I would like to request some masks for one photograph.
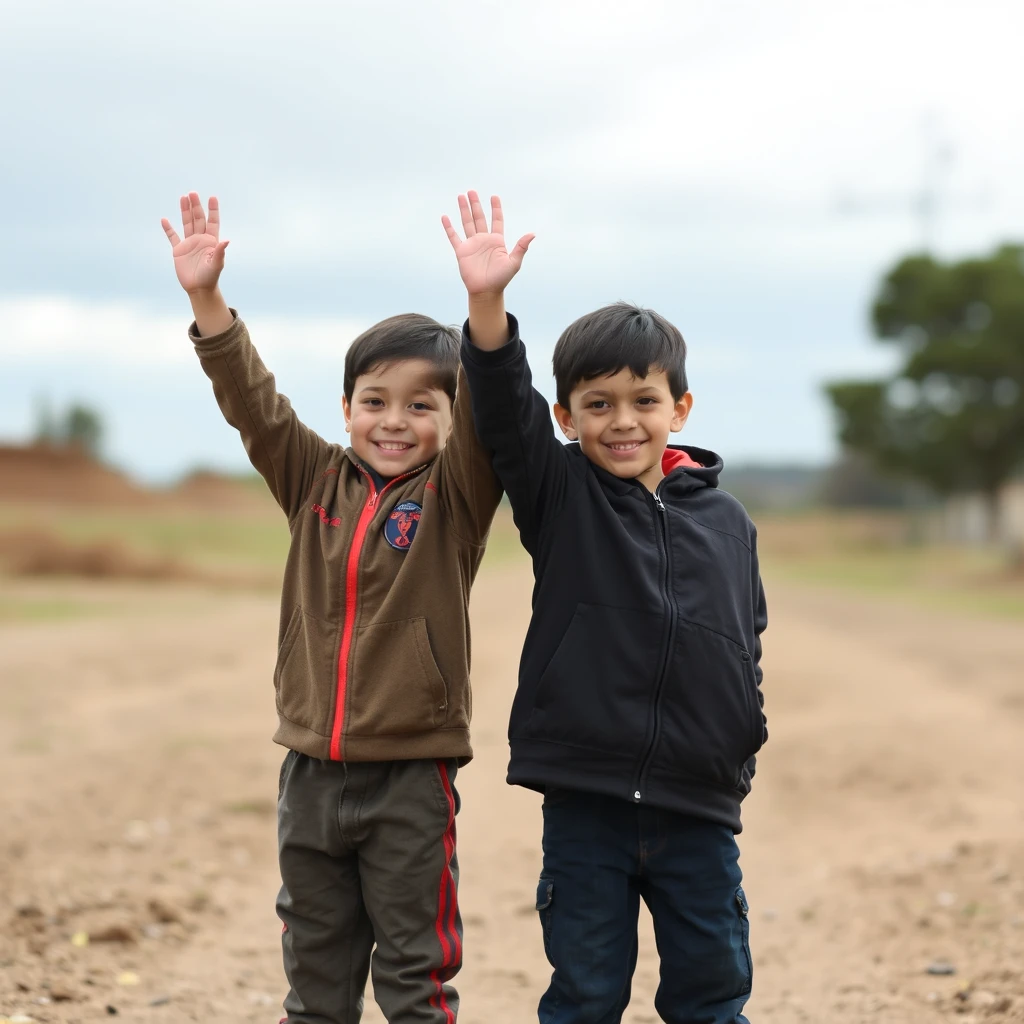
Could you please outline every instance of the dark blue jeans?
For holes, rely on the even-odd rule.
[[[710,822],[613,798],[570,790],[549,790],[544,801],[543,869],[537,895],[546,955],[555,971],[539,1006],[540,1024],[617,1024],[628,1004],[636,961],[639,903],[642,898],[652,915],[660,964],[660,981],[654,1008],[666,1024],[748,1024],[741,1012],[750,994],[752,981],[747,904],[741,885],[737,843],[731,829]]]

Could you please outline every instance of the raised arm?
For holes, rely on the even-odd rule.
[[[166,218],[161,223],[172,246],[176,274],[191,302],[195,319],[189,333],[205,371],[212,381],[215,396],[227,422],[239,431],[251,461],[290,520],[300,511],[311,485],[326,466],[331,446],[299,420],[286,397],[277,391],[273,374],[266,368],[252,344],[244,324],[225,303],[218,286],[228,242],[219,240],[219,203],[211,196],[208,219],[196,192],[181,198],[183,238],[179,237]]]
[[[491,199],[492,218],[490,228],[476,192],[458,198],[465,239],[458,235],[447,216],[441,220],[457,257],[460,274],[467,290],[469,315],[463,334],[463,365],[470,388],[474,419],[480,440],[491,456],[496,474],[509,497],[524,545],[534,551],[543,521],[560,507],[571,476],[565,448],[555,437],[546,399],[533,387],[531,373],[515,319],[506,314],[503,292],[520,267],[533,235],[524,235],[509,253],[505,247],[503,214],[498,196]]]
[[[469,386],[465,371],[460,368],[451,433],[440,456],[442,469],[442,487],[444,491],[444,502],[450,516],[454,532],[463,539],[474,544],[483,544],[500,501],[503,489],[494,469],[490,452],[482,443],[475,426]]]

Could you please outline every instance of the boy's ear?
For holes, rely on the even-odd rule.
[[[346,432],[351,432],[351,407],[347,398],[343,395],[341,399],[341,403],[345,421],[345,428]]]
[[[557,423],[565,435],[570,441],[574,441],[578,440],[578,434],[573,422],[571,412],[556,402],[553,406],[553,412]]]
[[[693,401],[693,397],[690,392],[686,392],[676,403],[674,409],[672,422],[670,430],[674,433],[680,431],[683,427],[687,419],[692,408]]]

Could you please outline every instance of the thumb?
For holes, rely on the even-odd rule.
[[[219,271],[223,269],[225,262],[225,251],[230,243],[229,239],[218,243],[213,252],[211,260],[213,267]]]
[[[510,259],[518,269],[521,265],[531,243],[535,237],[533,233],[522,236],[518,241],[510,254]]]

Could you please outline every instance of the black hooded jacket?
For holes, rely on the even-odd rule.
[[[515,318],[509,317],[511,342],[494,353],[474,348],[465,327],[462,352],[478,434],[508,495],[523,544],[532,557],[535,577],[532,618],[524,646],[509,728],[511,755],[507,781],[542,791],[550,785],[597,792],[716,821],[740,832],[740,803],[750,789],[755,755],[767,738],[761,688],[760,635],[766,626],[766,605],[757,560],[754,527],[740,503],[716,486],[723,461],[709,450],[668,447],[663,461],[664,479],[653,494],[636,480],[616,477],[587,460],[577,444],[564,445],[554,436],[546,400],[535,389]]]

